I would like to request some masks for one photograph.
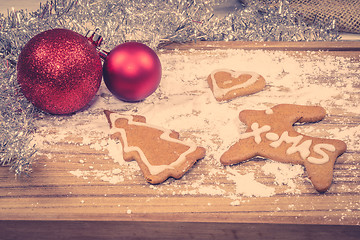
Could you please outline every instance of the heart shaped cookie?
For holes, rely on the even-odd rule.
[[[214,71],[208,76],[207,80],[211,90],[212,90],[213,94],[217,101],[225,101],[230,100],[239,96],[249,95],[260,91],[264,88],[266,83],[263,77],[257,73],[253,72],[235,71],[228,69],[220,69]]]

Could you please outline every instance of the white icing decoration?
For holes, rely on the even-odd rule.
[[[270,109],[266,109],[265,112],[265,113],[269,115],[274,113],[272,109],[268,108]]]
[[[124,144],[123,149],[124,152],[128,152],[135,151],[139,154],[141,159],[148,168],[152,175],[156,175],[167,169],[175,169],[175,166],[182,164],[186,160],[186,156],[191,153],[195,151],[198,147],[194,143],[190,141],[187,143],[171,137],[170,138],[171,130],[166,129],[151,125],[146,123],[133,121],[133,117],[131,116],[120,115],[115,113],[111,113],[110,116],[111,125],[112,127],[110,131],[112,133],[116,133],[116,132],[120,133]],[[171,142],[177,143],[188,146],[189,148],[188,150],[181,154],[177,160],[168,165],[154,165],[150,164],[143,151],[139,147],[135,146],[129,146],[127,140],[126,131],[122,128],[115,128],[115,122],[117,118],[124,118],[128,120],[128,125],[144,126],[152,128],[157,129],[164,132],[160,136],[161,139]]]
[[[299,152],[301,157],[304,159],[310,155],[310,149],[312,142],[312,140],[307,140],[305,141],[299,145],[298,146],[294,146],[294,145],[288,148],[286,153],[290,155],[291,154],[296,153],[294,152]]]
[[[279,139],[279,135],[275,133],[271,132],[266,134],[266,138],[271,141],[277,141]]]
[[[311,139],[306,140],[300,144],[299,144],[303,138],[303,135],[299,135],[294,137],[289,136],[288,131],[284,131],[280,136],[276,133],[272,132],[268,132],[272,128],[268,125],[264,125],[263,127],[259,128],[259,124],[255,121],[251,126],[252,132],[247,132],[240,135],[240,139],[244,139],[254,137],[254,141],[258,144],[260,144],[262,140],[261,135],[262,133],[267,132],[265,136],[269,141],[273,141],[269,145],[274,148],[278,148],[283,142],[288,143],[292,143],[292,145],[286,150],[286,154],[289,155],[299,152],[300,155],[303,160],[307,159],[310,162],[316,164],[323,164],[329,161],[329,157],[322,149],[334,152],[336,150],[334,146],[330,144],[318,144],[314,145],[313,149],[315,153],[317,153],[322,156],[322,158],[308,157],[311,153],[310,150],[312,143]]]
[[[333,152],[336,150],[334,146],[330,144],[316,144],[313,149],[315,153],[317,153],[322,156],[322,158],[308,157],[307,159],[310,163],[317,164],[323,164],[329,161],[329,156],[321,149],[324,149]]]
[[[213,71],[211,74],[211,79],[213,87],[213,93],[215,97],[222,97],[226,95],[230,91],[250,86],[256,82],[260,77],[259,73],[251,72],[239,71],[235,72],[228,69],[220,69]],[[237,78],[241,75],[249,75],[252,77],[245,82],[241,84],[235,85],[233,87],[227,88],[222,88],[218,85],[216,80],[215,79],[215,74],[219,72],[225,72],[230,73],[233,78]],[[231,82],[233,81],[229,80],[225,82],[228,83],[226,82]]]
[[[265,125],[260,128],[259,129],[259,124],[256,122],[254,122],[251,126],[252,132],[247,132],[240,135],[240,139],[245,139],[250,137],[254,137],[255,142],[258,144],[260,144],[262,139],[261,138],[261,134],[270,130],[272,128],[268,125]]]
[[[301,157],[305,160],[310,154],[310,150],[309,149],[311,145],[312,141],[313,140],[309,140],[302,142],[304,143],[299,144],[303,137],[302,135],[299,135],[295,137],[291,137],[288,135],[288,131],[284,131],[278,140],[271,143],[270,142],[270,146],[276,148],[280,146],[283,142],[290,143],[292,143],[292,146],[287,149],[286,153],[290,155],[296,152],[299,152]]]

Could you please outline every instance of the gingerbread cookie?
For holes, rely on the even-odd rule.
[[[241,96],[252,94],[261,91],[265,86],[265,79],[260,75],[254,72],[249,72],[235,71],[227,69],[220,69],[214,71],[209,75],[207,79],[209,86],[213,93],[213,94],[217,101],[225,101],[230,100],[236,97]]]
[[[337,157],[346,151],[346,145],[344,141],[311,137],[296,132],[293,127],[294,123],[316,122],[322,120],[326,114],[324,108],[317,106],[306,106],[286,104],[280,104],[264,111],[254,110],[245,110],[240,112],[239,116],[240,120],[248,126],[247,131],[240,136],[240,140],[229,148],[222,156],[220,160],[222,164],[227,165],[234,164],[251,159],[252,157],[259,156],[286,163],[301,164],[305,166],[309,178],[317,191],[322,192],[327,191],[331,184],[333,176],[333,168]]]
[[[194,142],[180,140],[177,132],[150,125],[146,123],[145,117],[133,115],[122,115],[108,111],[104,111],[110,125],[111,131],[111,138],[119,140],[121,142],[123,158],[126,161],[136,160],[145,178],[149,183],[156,184],[163,182],[169,177],[180,178],[192,167],[195,162],[205,156],[205,149],[201,147],[197,147]]]

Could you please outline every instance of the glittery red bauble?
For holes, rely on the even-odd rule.
[[[161,76],[161,63],[156,53],[149,47],[143,44],[135,42],[127,42],[116,47],[109,53],[104,62],[103,71],[104,81],[109,90],[116,96],[122,100],[132,102],[143,100],[154,92],[157,88],[160,82]]]
[[[62,29],[53,29],[41,33],[29,40],[20,53],[17,66],[17,78],[22,92],[26,98],[38,108],[46,112],[54,114],[67,114],[75,112],[83,108],[89,103],[96,93],[100,86],[102,75],[102,67],[101,60],[95,47],[83,36],[70,30]]]

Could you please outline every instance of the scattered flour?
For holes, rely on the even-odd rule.
[[[88,179],[90,177],[114,184],[116,184],[124,181],[124,177],[121,175],[119,174],[122,172],[115,172],[114,170],[110,171],[90,170],[82,170],[76,169],[78,170],[72,171],[69,172],[75,176],[80,177],[84,179]]]
[[[228,175],[228,179],[235,182],[236,184],[236,194],[245,196],[246,197],[269,197],[275,195],[275,188],[269,187],[256,181],[255,178],[254,173],[252,172],[242,175],[235,170],[230,167],[226,168],[230,174]]]
[[[75,144],[89,147],[97,151],[102,151],[117,164],[116,168],[109,170],[90,169],[69,171],[75,176],[86,179],[91,178],[115,184],[131,180],[133,175],[140,175],[136,162],[126,162],[120,157],[121,143],[108,139],[109,129],[108,124],[102,111],[106,109],[122,113],[144,115],[149,123],[180,132],[180,136],[189,137],[207,150],[207,155],[200,163],[194,166],[194,173],[197,168],[206,166],[207,177],[213,179],[214,184],[210,185],[204,176],[194,176],[190,173],[185,175],[180,181],[168,181],[157,186],[147,185],[158,196],[170,189],[176,189],[173,194],[201,194],[213,196],[224,196],[235,200],[230,204],[236,206],[241,204],[240,197],[268,197],[276,194],[276,189],[258,181],[254,172],[241,174],[231,166],[224,168],[219,162],[220,155],[233,143],[238,140],[238,135],[247,128],[238,120],[238,113],[244,109],[266,109],[274,105],[282,103],[321,105],[329,112],[336,111],[337,106],[347,106],[347,114],[359,114],[360,89],[354,85],[360,77],[360,64],[345,58],[319,57],[313,52],[303,52],[303,59],[293,57],[283,52],[271,51],[219,50],[198,52],[194,49],[190,55],[177,52],[170,54],[159,54],[162,64],[163,74],[160,86],[155,93],[140,103],[126,103],[116,99],[107,89],[103,83],[89,108],[72,116],[51,116],[38,121],[38,133],[33,140],[40,150],[65,140],[72,134],[81,135],[83,139]],[[263,91],[249,96],[238,98],[228,102],[216,102],[205,80],[213,69],[226,68],[242,71],[255,71],[265,77],[267,84]],[[303,179],[304,171],[302,166],[279,163],[267,160],[259,170],[274,180],[275,185],[287,187],[286,193],[297,194],[301,193],[296,184],[298,178]],[[325,130],[328,135],[346,141],[350,150],[359,151],[360,126],[337,128],[330,127]],[[226,190],[226,186],[219,184],[216,179],[224,176],[232,185],[232,191]],[[308,126],[301,131],[316,135],[315,128]],[[48,134],[49,129],[58,133]],[[80,163],[86,165],[87,161],[83,159]],[[48,158],[52,157],[51,153],[47,153]],[[178,183],[185,181],[189,184]]]
[[[298,190],[294,179],[302,175],[304,175],[304,167],[300,165],[285,164],[269,160],[265,164],[262,168],[263,171],[265,175],[271,175],[275,177],[275,184],[280,185],[285,185],[289,187],[289,189],[285,192],[292,193],[300,193],[299,188]]]

